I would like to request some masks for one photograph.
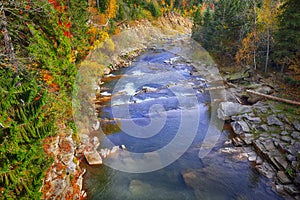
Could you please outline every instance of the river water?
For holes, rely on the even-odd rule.
[[[111,147],[115,145],[125,145],[127,150],[120,150],[120,154],[114,155],[113,161],[107,160],[105,165],[97,166],[82,165],[87,171],[84,177],[84,188],[87,192],[88,199],[115,200],[171,200],[246,199],[281,199],[272,189],[270,181],[256,172],[253,166],[245,159],[237,160],[232,155],[219,152],[230,134],[225,130],[220,130],[220,135],[210,153],[205,156],[199,157],[199,151],[208,129],[211,117],[210,103],[211,99],[210,93],[204,90],[208,85],[205,79],[198,74],[194,75],[195,68],[178,55],[163,49],[153,49],[145,52],[135,60],[132,65],[104,78],[102,97],[110,100],[103,102],[98,116],[101,121],[101,133],[95,133],[101,140],[101,148]]]

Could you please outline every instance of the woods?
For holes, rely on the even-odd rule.
[[[226,65],[232,63],[242,66],[250,65],[255,69],[261,70],[266,73],[270,71],[275,70],[283,72],[288,69],[292,70],[299,75],[299,46],[300,42],[299,37],[299,4],[292,0],[253,0],[249,1],[225,0],[219,1],[209,1],[200,5],[194,14],[194,19],[193,38],[200,42],[213,56],[218,62]],[[210,3],[215,5],[214,8],[206,5]]]

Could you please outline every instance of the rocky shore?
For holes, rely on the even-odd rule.
[[[231,125],[233,134],[229,140],[224,144],[224,148],[220,150],[225,153],[229,153],[239,159],[247,159],[254,164],[257,171],[272,181],[274,190],[287,199],[300,199],[300,120],[298,115],[292,111],[293,107],[283,103],[273,101],[269,101],[260,97],[247,94],[246,91],[250,87],[258,92],[265,94],[272,94],[275,90],[261,79],[258,83],[248,79],[250,75],[246,77],[240,76],[239,80],[243,82],[242,84],[236,82],[227,77],[228,85],[227,91],[228,101],[221,103],[218,112],[218,117]],[[241,105],[245,103],[253,105]]]

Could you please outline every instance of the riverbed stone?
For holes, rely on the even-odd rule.
[[[151,185],[147,183],[145,183],[140,180],[134,179],[135,180],[131,180],[129,187],[129,191],[135,196],[139,197],[140,196],[146,196],[146,194],[150,192],[152,189]]]
[[[282,126],[284,124],[275,116],[277,115],[271,115],[267,117],[267,122],[269,126],[274,125]]]

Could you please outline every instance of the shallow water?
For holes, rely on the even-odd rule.
[[[124,144],[127,148],[126,152],[131,152],[114,165],[107,161],[113,168],[104,165],[93,167],[83,164],[87,171],[84,177],[84,188],[87,192],[88,199],[145,200],[164,200],[229,199],[281,199],[277,194],[273,192],[268,180],[257,173],[247,160],[240,161],[233,159],[232,155],[225,154],[218,151],[223,145],[228,136],[227,132],[223,131],[217,143],[209,154],[203,158],[199,159],[199,151],[202,142],[206,135],[211,116],[208,102],[210,102],[210,94],[203,89],[207,86],[203,77],[190,75],[194,69],[176,55],[164,50],[149,50],[139,57],[129,68],[122,69],[117,73],[123,75],[104,83],[104,87],[110,90],[103,92],[103,97],[112,94],[112,100],[105,103],[99,114],[99,118],[110,122],[102,123],[102,133],[97,133],[101,140],[101,148]],[[176,141],[169,154],[159,153],[160,165],[171,164],[158,170],[150,170],[158,168],[155,162],[144,163],[139,166],[134,166],[135,161],[149,156],[148,152],[158,152]],[[131,172],[138,172],[146,168],[147,173],[128,173],[122,164],[125,159],[131,159],[134,165],[128,165]],[[114,169],[119,167],[122,171]],[[186,149],[185,144],[190,144]],[[121,128],[116,128],[117,124]]]

